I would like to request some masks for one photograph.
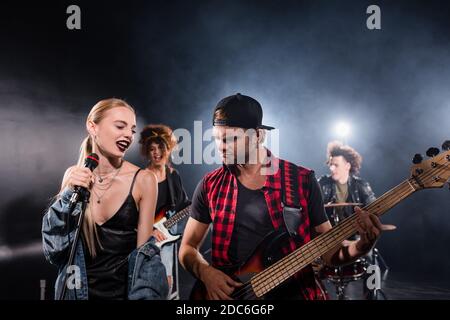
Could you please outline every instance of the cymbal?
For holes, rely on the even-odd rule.
[[[360,203],[349,203],[343,202],[345,203],[329,203],[323,206],[326,208],[335,207],[355,206],[360,206],[364,204]]]

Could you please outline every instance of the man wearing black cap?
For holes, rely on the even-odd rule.
[[[263,112],[260,104],[255,99],[238,93],[221,100],[215,109],[213,117],[213,133],[218,150],[222,157],[223,166],[207,174],[198,185],[193,196],[190,217],[185,230],[179,254],[180,262],[190,273],[204,284],[207,299],[230,299],[234,290],[242,285],[220,270],[233,265],[240,265],[248,259],[259,243],[275,230],[288,230],[291,237],[278,248],[285,255],[310,241],[312,237],[330,230],[331,226],[324,211],[320,188],[312,170],[307,169],[277,158],[263,146],[265,131],[273,128],[262,124]],[[332,265],[350,262],[365,254],[373,246],[381,231],[390,228],[381,224],[377,217],[357,209],[356,213],[360,218],[356,227],[362,235],[360,240],[353,242],[347,247],[341,247],[326,254],[322,257],[326,263]],[[318,299],[323,298],[323,293],[315,278],[311,267],[306,267],[268,295],[267,298],[275,298]],[[212,223],[212,263],[208,263],[199,252],[199,248]],[[291,225],[285,217],[285,206],[298,205],[297,215],[294,219],[295,223]]]

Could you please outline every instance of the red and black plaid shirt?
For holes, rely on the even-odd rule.
[[[237,204],[238,188],[236,177],[228,167],[224,165],[223,166],[206,175],[203,181],[203,186],[210,211],[211,219],[213,223],[212,240],[212,264],[217,267],[230,265],[229,252],[230,243],[232,236]],[[274,171],[268,174],[264,185],[262,189],[266,202],[273,227],[277,230],[284,227],[284,223],[282,213],[281,172],[278,168],[285,165],[285,175],[286,184],[289,184],[290,177],[288,167],[294,165],[287,161],[279,159],[269,153],[270,161],[268,167]],[[310,241],[309,215],[308,210],[309,188],[309,179],[311,170],[296,165],[298,172],[299,199],[302,209],[301,214],[302,222],[297,231],[299,238],[295,241],[290,238],[289,245],[283,248],[284,254],[288,254],[306,243]],[[316,283],[312,268],[305,268],[295,276],[300,282],[303,295],[305,299],[316,299],[322,297],[322,292]],[[287,204],[292,203],[287,197]]]

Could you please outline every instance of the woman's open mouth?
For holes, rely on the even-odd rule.
[[[121,141],[117,141],[116,144],[119,149],[121,152],[125,152],[128,148],[130,144],[130,142],[125,140],[119,140]]]

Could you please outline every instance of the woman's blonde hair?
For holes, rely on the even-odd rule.
[[[96,124],[100,123],[106,115],[106,112],[114,108],[121,107],[125,107],[135,113],[134,109],[126,102],[120,99],[111,98],[109,99],[105,99],[98,102],[93,106],[86,120],[86,126],[90,120],[91,121]],[[90,210],[88,205],[85,212],[82,229],[83,233],[89,252],[92,257],[96,257],[96,243],[99,243],[95,225],[95,221]],[[89,134],[83,141],[80,147],[80,151],[77,166],[83,167],[85,159],[89,154],[93,152],[93,143],[91,135]],[[64,190],[67,185],[67,181],[62,186],[60,193]]]

